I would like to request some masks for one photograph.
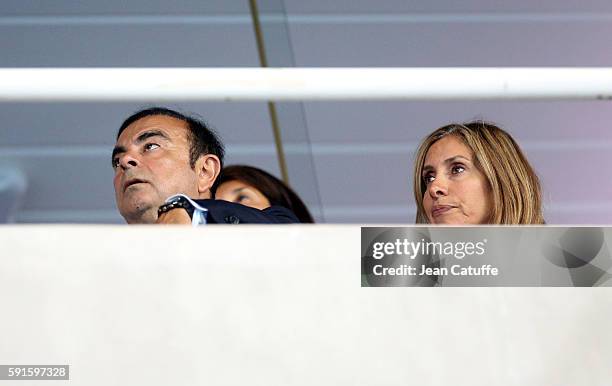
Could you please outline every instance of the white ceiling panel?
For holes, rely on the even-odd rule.
[[[113,171],[110,165],[110,155],[106,156],[94,154],[90,156],[73,156],[69,155],[14,157],[0,157],[0,165],[16,167],[24,173],[28,181],[28,189],[22,209],[27,210],[90,210],[111,209],[115,207],[113,180]],[[241,154],[232,154],[232,146],[228,146],[230,151],[226,164],[247,163],[264,168],[274,174],[278,175],[276,155],[252,155],[245,152]]]
[[[544,184],[547,221],[551,223],[612,223],[612,186],[606,173],[612,166],[607,156],[612,143],[612,110],[606,102],[363,102],[305,103],[305,119],[314,154],[316,178],[327,222],[411,223],[415,215],[411,189],[412,153],[419,140],[432,130],[449,122],[483,118],[500,124],[516,137],[536,168]],[[465,2],[347,1],[286,1],[292,47],[281,46],[282,36],[269,40],[268,48],[284,58],[294,56],[296,66],[612,66],[612,52],[606,48],[612,31],[612,3],[601,0],[582,2],[469,0]],[[7,0],[0,5],[0,67],[77,66],[259,66],[247,2],[196,1],[166,2],[77,2],[73,1],[43,2]],[[14,167],[24,171],[30,183],[24,206],[16,218],[23,222],[122,222],[115,209],[109,158],[118,124],[133,111],[153,103],[0,104],[0,167]],[[265,103],[181,103],[170,106],[202,115],[219,133],[228,145],[228,162],[253,164],[280,175]],[[299,162],[307,162],[301,143],[285,144],[294,172],[290,177],[298,191],[311,188],[312,181],[300,175]],[[286,140],[297,123],[283,118]]]
[[[24,173],[28,182],[28,188],[22,208],[26,210],[42,209],[43,210],[106,209],[114,207],[114,197],[112,181],[113,173],[109,160],[110,156],[95,155],[89,156],[61,155],[25,156],[0,157],[0,165],[13,165]]]
[[[310,135],[312,142],[393,144],[399,142],[419,141],[435,129],[452,122],[463,122],[476,119],[483,119],[499,124],[521,141],[555,141],[559,143],[570,141],[588,142],[593,141],[603,141],[612,142],[612,110],[609,102],[597,101],[590,102],[542,101],[520,102],[483,101],[461,102],[315,102],[305,103],[305,107]]]
[[[315,161],[317,173],[321,181],[333,181],[333,183],[323,183],[320,188],[322,201],[324,206],[333,206],[350,205],[355,206],[377,204],[411,205],[413,203],[411,189],[411,179],[412,155],[408,150],[404,153],[384,154],[318,155],[315,147]]]
[[[137,110],[155,104],[142,102],[142,104],[126,103],[0,103],[0,116],[5,118],[0,125],[0,155],[9,145],[14,151],[24,148],[58,146],[106,146],[110,148],[114,145],[116,133],[124,119]],[[218,133],[225,142],[259,145],[272,144],[273,138],[265,103],[220,103],[189,103],[175,104],[161,103],[160,105],[199,115]]]
[[[605,203],[612,203],[612,184],[609,183],[611,174],[609,170],[612,168],[612,160],[610,156],[610,148],[595,150],[586,150],[567,148],[559,151],[551,150],[526,150],[526,154],[539,176],[544,187],[544,197],[547,204],[555,208],[566,205],[573,206],[582,206],[587,210],[589,206],[601,204],[603,209]],[[609,220],[612,224],[612,216]]]
[[[498,13],[511,12],[612,12],[612,3],[605,0],[575,1],[567,1],[545,0],[541,1],[521,0],[511,1],[499,0],[431,1],[383,0],[376,1],[364,0],[336,0],[332,1],[318,0],[303,1],[297,0],[284,0],[286,11],[291,14],[298,13],[322,13],[339,14],[362,13],[431,13],[435,12],[446,13],[454,12],[459,13],[474,13],[493,12]]]
[[[182,25],[178,24],[100,25],[91,25],[86,23],[79,25],[0,25],[0,50],[11,55],[1,55],[0,67],[162,67],[166,66],[193,67],[222,66],[259,66],[251,24],[221,25],[192,24]]]
[[[348,23],[290,24],[297,66],[384,66],[396,67],[497,66],[612,66],[612,51],[604,48],[608,46],[608,36],[612,35],[612,21],[574,22],[513,22],[505,23],[493,22],[474,23],[470,22],[442,23],[377,23],[355,24]]]
[[[248,3],[244,1],[234,1],[212,0],[203,1],[195,0],[181,0],[169,2],[164,0],[138,0],[122,1],[118,0],[96,1],[59,0],[55,1],[23,0],[3,0],[0,4],[0,14],[4,16],[28,16],[37,15],[44,16],[67,15],[102,15],[106,14],[115,15],[165,15],[196,14],[225,14],[248,13]]]
[[[318,175],[322,181],[334,181],[333,184],[321,184],[321,194],[324,207],[329,207],[338,220],[357,217],[349,213],[353,207],[356,213],[367,213],[374,207],[380,207],[380,213],[366,221],[399,221],[393,213],[394,208],[399,211],[403,206],[407,210],[414,206],[412,186],[413,151],[379,154],[348,153],[341,155],[320,155],[315,144],[314,149]],[[603,212],[608,213],[612,223],[612,185],[608,183],[608,171],[612,166],[609,156],[609,149],[585,150],[570,148],[561,149],[533,147],[527,144],[524,150],[542,182],[544,194],[544,202],[547,212],[551,214],[551,223],[562,223],[567,221],[565,216],[573,216],[580,212],[587,223],[601,217]],[[326,220],[335,220],[330,214],[326,213]]]
[[[582,209],[577,208],[572,210],[567,210],[562,208],[557,210],[550,209],[545,212],[545,218],[548,224],[580,225],[596,225],[600,226],[604,225],[608,226],[612,226],[612,205],[609,204],[605,207],[599,206],[588,211],[588,214]]]

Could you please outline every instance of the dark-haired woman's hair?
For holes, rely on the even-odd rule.
[[[217,189],[223,182],[240,181],[245,183],[260,191],[269,201],[271,205],[281,206],[290,209],[297,217],[301,223],[315,223],[305,204],[295,192],[282,181],[265,171],[251,166],[243,165],[233,165],[223,168],[212,189],[213,198]]]

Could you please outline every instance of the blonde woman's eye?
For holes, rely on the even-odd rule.
[[[435,176],[431,174],[426,174],[428,175],[423,176],[423,180],[426,185],[427,185],[434,181],[435,177]]]
[[[453,174],[457,174],[461,173],[465,171],[465,167],[461,165],[455,165],[454,167],[453,165],[452,172]]]

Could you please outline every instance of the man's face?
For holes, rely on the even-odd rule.
[[[199,198],[197,172],[190,166],[189,153],[190,148],[189,131],[186,122],[165,115],[151,115],[135,121],[124,130],[118,139],[113,153],[114,181],[116,200],[119,211],[128,223],[154,223],[157,219],[157,209],[171,195],[182,193],[194,198]]]

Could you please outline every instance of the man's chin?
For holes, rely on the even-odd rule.
[[[126,208],[124,208],[120,211],[122,215],[128,224],[154,224],[157,220],[157,209],[160,205],[154,205],[150,203],[146,203],[140,202],[140,203],[132,205]]]

